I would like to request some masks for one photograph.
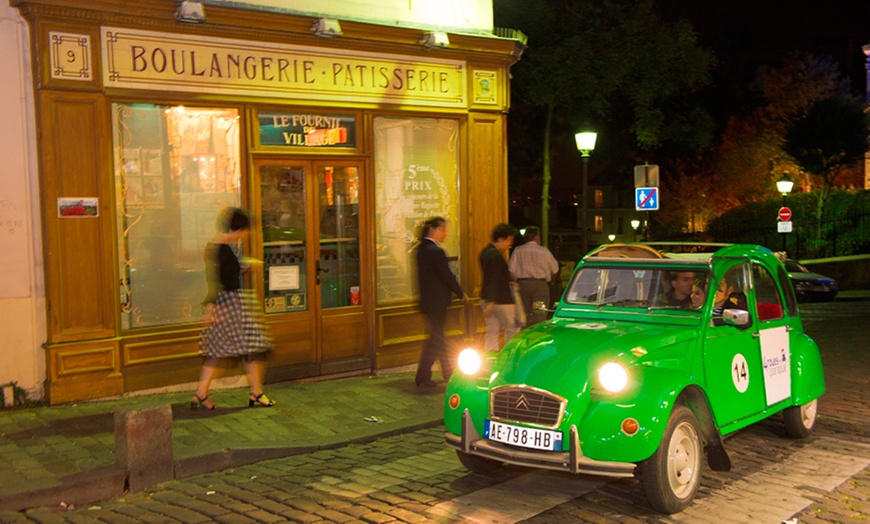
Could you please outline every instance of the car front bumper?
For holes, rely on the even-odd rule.
[[[484,439],[475,429],[468,410],[464,410],[462,417],[462,434],[458,435],[448,432],[445,436],[445,441],[448,446],[464,453],[501,462],[530,467],[536,467],[574,473],[613,477],[629,478],[634,475],[635,463],[593,460],[582,455],[576,426],[570,427],[570,449],[566,452],[540,451],[515,447]]]

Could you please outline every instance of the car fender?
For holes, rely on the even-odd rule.
[[[479,376],[468,376],[458,372],[453,374],[446,390],[444,398],[444,423],[448,431],[456,435],[462,435],[462,413],[466,410],[473,414],[489,414],[489,393],[488,380]],[[473,417],[474,425],[479,434],[484,434],[484,416]],[[456,405],[450,405],[455,396]]]
[[[791,353],[792,365],[791,369],[792,393],[791,399],[794,405],[801,405],[818,398],[823,394],[826,388],[820,351],[817,344],[808,336],[804,334],[792,340]]]
[[[662,367],[642,366],[632,387],[621,395],[608,395],[604,392],[595,391],[586,413],[571,414],[563,427],[568,427],[573,424],[577,426],[581,445],[584,455],[597,460],[640,462],[650,457],[659,446],[671,413],[683,390],[695,384],[694,380],[683,372]],[[638,421],[638,431],[632,435],[627,435],[620,426],[628,417]]]

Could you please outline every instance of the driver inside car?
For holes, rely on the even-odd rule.
[[[657,298],[656,302],[661,305],[689,309],[693,308],[691,295],[696,276],[694,272],[688,271],[678,271],[670,273],[669,281],[671,289]]]

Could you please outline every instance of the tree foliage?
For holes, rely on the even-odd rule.
[[[821,178],[824,187],[831,187],[832,177],[836,175],[839,168],[853,164],[863,158],[868,149],[868,133],[870,133],[870,121],[863,105],[856,99],[849,97],[836,97],[818,101],[809,110],[804,117],[796,121],[789,129],[786,136],[785,150],[794,158],[804,171]]]
[[[513,106],[526,104],[538,109],[538,114],[519,122],[511,118],[511,153],[519,148],[538,147],[540,163],[518,166],[512,162],[512,175],[517,169],[542,179],[542,224],[546,236],[548,221],[549,184],[551,176],[551,142],[564,142],[587,121],[602,126],[609,119],[629,115],[629,120],[619,124],[630,128],[636,147],[650,148],[669,143],[704,145],[712,136],[710,117],[696,108],[688,109],[676,102],[679,96],[706,82],[712,58],[709,53],[698,46],[695,33],[687,23],[667,24],[655,14],[653,0],[540,0],[532,4],[521,0],[494,0],[495,25],[517,28],[529,36],[529,46],[520,62],[512,68]]]
[[[821,179],[821,185],[815,192],[817,200],[816,219],[816,238],[821,241],[822,233],[822,219],[830,191],[835,179],[842,170],[862,160],[870,145],[870,119],[862,103],[854,97],[840,96],[825,99],[817,102],[799,119],[788,129],[784,148],[804,171]]]
[[[747,202],[765,201],[775,191],[775,181],[787,172],[795,176],[802,170],[786,149],[788,130],[808,113],[813,106],[822,100],[832,98],[848,98],[848,82],[841,74],[836,63],[831,58],[815,55],[793,55],[777,67],[766,67],[759,70],[753,88],[757,98],[757,105],[731,117],[724,131],[716,155],[716,168],[713,175],[713,184],[717,189],[712,204],[720,214]]]

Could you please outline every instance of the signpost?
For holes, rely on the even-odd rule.
[[[782,251],[785,251],[785,233],[792,233],[792,221],[791,223],[792,213],[790,208],[783,206],[778,211],[777,232],[783,234],[783,247]]]
[[[636,196],[635,200],[636,204],[636,210],[641,211],[653,211],[659,209],[659,194],[658,187],[638,187],[636,190]]]
[[[635,198],[635,207],[636,211],[646,211],[646,218],[643,229],[643,238],[646,242],[649,238],[650,222],[650,212],[659,210],[659,199],[660,195],[659,188],[660,171],[658,165],[643,164],[634,166]]]
[[[635,187],[659,187],[659,166],[657,165],[643,164],[645,165],[638,165],[634,167],[634,173]]]

